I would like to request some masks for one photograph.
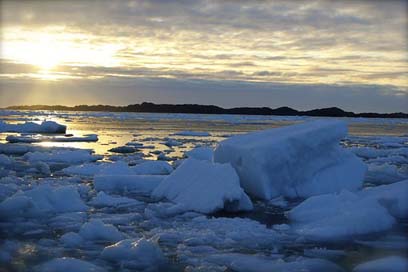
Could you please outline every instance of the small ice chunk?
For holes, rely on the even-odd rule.
[[[157,157],[157,160],[164,161],[170,161],[174,159],[172,158],[167,156],[165,153],[161,152],[160,152]]]
[[[88,203],[94,206],[98,207],[113,206],[111,207],[120,206],[128,206],[139,205],[143,203],[137,200],[125,197],[117,197],[111,196],[101,191]]]
[[[0,120],[0,132],[7,132],[30,133],[66,133],[66,128],[68,128],[64,125],[59,124],[53,121],[44,121],[40,124],[32,122],[27,122],[19,124],[12,124],[6,123]]]
[[[150,161],[146,161],[141,163],[137,165],[132,168],[134,174],[139,175],[166,175],[170,174],[173,170],[173,169],[169,163],[164,161]]]
[[[306,197],[325,193],[338,192],[344,189],[354,191],[361,187],[366,170],[365,164],[351,152],[339,146],[339,141],[347,135],[347,127],[345,122],[329,120],[316,121],[235,136],[220,142],[214,153],[214,162],[230,163],[236,170],[240,178],[241,184],[247,193],[263,199],[271,199],[280,195],[291,197]]]
[[[363,198],[368,199],[373,199],[378,201],[382,205],[387,208],[391,215],[398,218],[408,218],[408,180],[401,181],[391,184],[368,188],[362,191],[360,194]]]
[[[385,271],[390,272],[404,272],[408,271],[408,259],[403,257],[397,256],[388,256],[390,257],[386,257],[363,263],[356,266],[353,270],[353,272],[383,272]]]
[[[5,155],[1,154],[0,155],[0,165],[7,166],[12,164],[13,162],[13,160],[9,157]]]
[[[109,191],[123,192],[124,191],[133,191],[142,193],[149,194],[154,190],[165,177],[161,175],[97,175],[94,179],[94,186],[96,190],[100,191],[104,190]]]
[[[399,181],[408,178],[408,176],[407,176],[400,172],[397,166],[391,164],[385,163],[383,164],[369,164],[368,167],[368,171],[366,176],[365,181],[374,184],[387,184]]]
[[[51,136],[17,136],[11,135],[7,136],[6,140],[11,143],[29,143],[50,142],[94,142],[98,141],[98,136],[95,134],[88,134],[81,137],[55,136],[49,137]]]
[[[101,254],[101,258],[114,262],[119,262],[126,265],[126,263],[134,269],[144,269],[148,268],[151,270],[156,269],[165,262],[165,258],[159,246],[155,243],[149,240],[142,238],[138,240],[132,239],[121,240],[117,243],[110,246],[105,247]]]
[[[100,240],[105,241],[111,241],[116,242],[123,239],[124,237],[122,233],[114,226],[110,224],[104,224],[101,220],[95,219],[91,219],[90,221],[82,225],[79,232],[79,235],[86,240],[91,240],[96,241]]]
[[[193,159],[188,159],[171,174],[162,181],[157,188],[153,191],[152,196],[158,199],[166,198],[169,200],[182,205],[188,210],[206,213],[211,213],[223,209],[234,211],[245,210],[253,210],[252,202],[239,185],[239,178],[233,168],[227,164],[215,164],[205,161],[201,161]]]
[[[41,215],[46,215],[50,213],[61,213],[79,211],[86,211],[88,208],[83,202],[77,190],[74,186],[64,186],[53,188],[48,185],[40,185],[32,189],[24,192],[20,191],[9,197],[0,203],[0,215],[4,217],[11,217],[26,216],[31,217]]]
[[[207,132],[193,131],[179,131],[181,132],[177,132],[172,135],[179,136],[186,136],[203,137],[207,137],[211,136],[211,134]]]
[[[144,144],[143,143],[135,142],[130,142],[126,143],[127,146],[131,146],[137,148],[143,147]]]
[[[50,152],[30,152],[25,154],[24,157],[25,159],[33,162],[38,161],[48,162],[69,163],[76,164],[80,163],[96,161],[102,158],[101,156],[96,156],[91,154],[90,150],[54,150]]]
[[[106,270],[89,262],[84,261],[79,259],[64,257],[62,258],[58,258],[54,259],[36,267],[35,271],[42,272],[58,272],[65,271],[86,272],[102,272],[106,271]]]
[[[355,241],[356,243],[370,247],[377,248],[396,250],[407,250],[408,248],[408,237],[403,236],[401,235],[389,234],[384,237],[379,238],[381,239],[369,240],[359,240]]]
[[[137,151],[138,151],[138,149],[131,146],[120,146],[118,147],[112,148],[108,150],[110,152],[126,154],[127,153],[133,153]]]
[[[323,271],[342,272],[343,270],[335,264],[329,261],[322,259],[312,259],[300,257],[293,261],[286,262],[281,259],[275,259],[268,257],[257,255],[249,255],[237,253],[225,253],[223,254],[216,254],[206,258],[210,262],[226,266],[234,271],[241,272],[256,272],[285,271],[289,272],[306,271]]]
[[[318,258],[331,259],[335,259],[340,258],[346,256],[346,252],[344,250],[340,250],[321,248],[312,248],[310,249],[304,249],[304,255],[308,257]]]
[[[60,241],[67,247],[77,248],[78,247],[82,244],[84,240],[83,239],[79,234],[73,232],[70,232],[66,233],[60,237]]]
[[[389,229],[395,224],[395,219],[389,214],[387,210],[383,207],[374,199],[361,199],[358,195],[344,191],[339,194],[329,194],[311,197],[307,199],[297,206],[288,212],[288,218],[298,223],[295,227],[297,233],[304,236],[307,240],[322,241],[332,241],[349,239],[354,236],[384,231]]]
[[[162,161],[147,161],[147,160],[143,162],[132,167],[129,166],[127,162],[119,161],[112,163],[86,164],[75,166],[71,166],[64,169],[63,172],[67,174],[74,175],[74,174],[86,176],[99,175],[166,175],[172,172],[174,170],[169,163]]]
[[[189,158],[195,158],[193,159],[201,160],[212,161],[214,152],[212,148],[208,147],[197,147],[185,153],[185,155]]]
[[[163,141],[163,144],[169,147],[178,146],[182,145],[182,143],[174,139],[168,138],[166,138],[164,143]]]
[[[62,170],[66,174],[72,175],[91,176],[97,174],[108,174],[112,175],[119,174],[132,174],[133,172],[127,163],[122,161],[111,163],[98,163],[100,164],[92,163],[84,164],[75,166],[71,166]]]

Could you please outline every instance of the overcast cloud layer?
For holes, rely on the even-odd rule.
[[[407,1],[158,1],[1,1],[2,28],[0,106],[16,104],[63,104],[70,105],[84,103],[126,104],[147,101],[162,103],[190,103],[215,104],[226,107],[241,106],[290,106],[301,109],[331,106],[338,106],[347,110],[387,112],[408,111]]]

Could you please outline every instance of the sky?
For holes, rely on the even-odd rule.
[[[64,105],[95,104],[128,105],[146,101],[158,103],[186,103],[213,104],[225,107],[250,106],[262,106],[273,107],[288,106],[301,110],[336,106],[356,112],[408,112],[408,66],[407,21],[408,1],[231,1],[191,0],[113,1],[94,0],[38,1],[1,1],[0,107],[23,104],[60,104]]]

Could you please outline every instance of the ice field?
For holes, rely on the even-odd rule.
[[[0,111],[0,271],[306,271],[408,271],[408,119],[327,118],[264,116],[125,113],[22,111]]]

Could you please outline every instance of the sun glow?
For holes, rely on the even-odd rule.
[[[115,44],[103,44],[94,42],[91,36],[80,33],[71,33],[64,30],[66,29],[47,29],[40,31],[28,31],[24,29],[6,29],[4,42],[1,54],[3,59],[15,63],[31,65],[36,67],[36,73],[34,77],[46,80],[56,79],[61,77],[61,72],[68,76],[69,72],[76,70],[69,67],[78,66],[90,66],[111,67],[118,66],[120,62],[115,56],[120,47]],[[31,71],[29,76],[33,76]]]
[[[56,67],[61,61],[60,57],[59,57],[62,53],[59,47],[52,38],[51,36],[47,35],[41,35],[30,42],[26,41],[16,41],[9,45],[11,46],[5,46],[3,53],[5,57],[20,63],[28,64],[36,66],[42,71],[49,71]]]

